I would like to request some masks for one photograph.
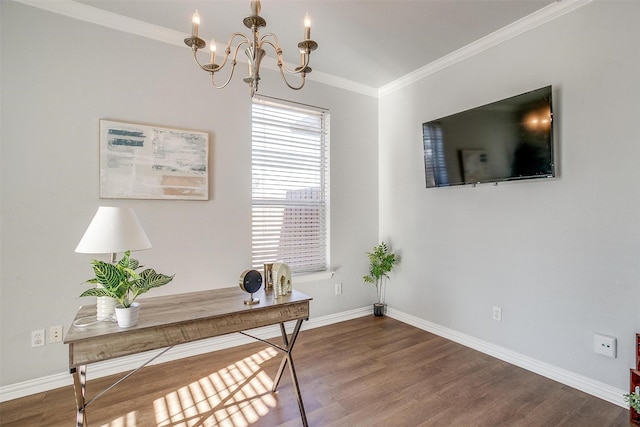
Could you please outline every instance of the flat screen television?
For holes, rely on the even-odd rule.
[[[423,136],[426,188],[460,185],[547,178],[555,177],[552,96],[552,87],[548,86],[475,108],[423,123]]]

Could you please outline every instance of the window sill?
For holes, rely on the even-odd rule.
[[[293,276],[293,283],[302,283],[328,279],[332,278],[335,272],[333,271],[320,271],[322,272],[306,273],[302,274]]]

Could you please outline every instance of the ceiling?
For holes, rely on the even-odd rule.
[[[303,19],[306,11],[310,14],[312,23],[311,37],[320,47],[310,56],[313,70],[368,86],[376,89],[441,58],[556,2],[555,0],[262,0],[262,17],[268,22],[261,34],[272,32],[278,37],[287,62],[296,63],[299,59],[296,44],[304,38]],[[208,41],[215,36],[219,53],[233,32],[250,33],[242,23],[243,18],[250,14],[250,0],[210,0],[206,1],[170,0],[76,0],[83,4],[173,30],[190,33],[192,15],[197,8],[201,17],[200,36]],[[267,56],[276,56],[267,48]]]

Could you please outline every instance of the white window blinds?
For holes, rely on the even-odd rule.
[[[263,263],[282,261],[288,264],[294,274],[326,270],[328,265],[329,181],[329,116],[327,112],[319,109],[255,96],[253,100],[252,113],[252,263],[254,268],[261,268]]]
[[[426,184],[427,188],[438,186],[445,186],[449,184],[446,161],[443,144],[444,144],[442,125],[439,123],[423,123],[423,139],[426,179]]]

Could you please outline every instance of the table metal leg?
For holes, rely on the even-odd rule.
[[[115,387],[159,357],[175,346],[171,346],[164,349],[137,368],[131,371],[107,388],[102,391],[87,402],[85,398],[86,384],[86,365],[80,365],[76,368],[71,368],[70,372],[73,376],[75,397],[76,397],[77,413],[77,427],[83,427],[87,426],[86,411],[87,406]]]
[[[75,368],[72,368],[71,372],[73,376],[74,388],[77,409],[76,418],[76,427],[83,427],[87,426],[87,423],[85,411],[86,404],[85,403],[86,381],[86,365],[81,365]]]
[[[292,356],[292,351],[302,324],[303,319],[298,319],[290,338],[289,340],[283,323],[280,323],[281,332],[285,349],[283,350],[285,354],[284,354],[279,368],[274,379],[273,383],[272,392],[276,391],[285,368],[288,364],[291,377],[303,424],[304,427],[308,426],[305,409],[301,395]]]
[[[281,358],[281,363],[275,376],[273,381],[272,392],[276,392],[278,386],[283,373],[288,361],[286,355],[289,351],[289,343],[287,335],[285,328],[284,323],[280,323],[281,335],[282,335],[283,343],[284,348],[279,348],[286,354]]]

